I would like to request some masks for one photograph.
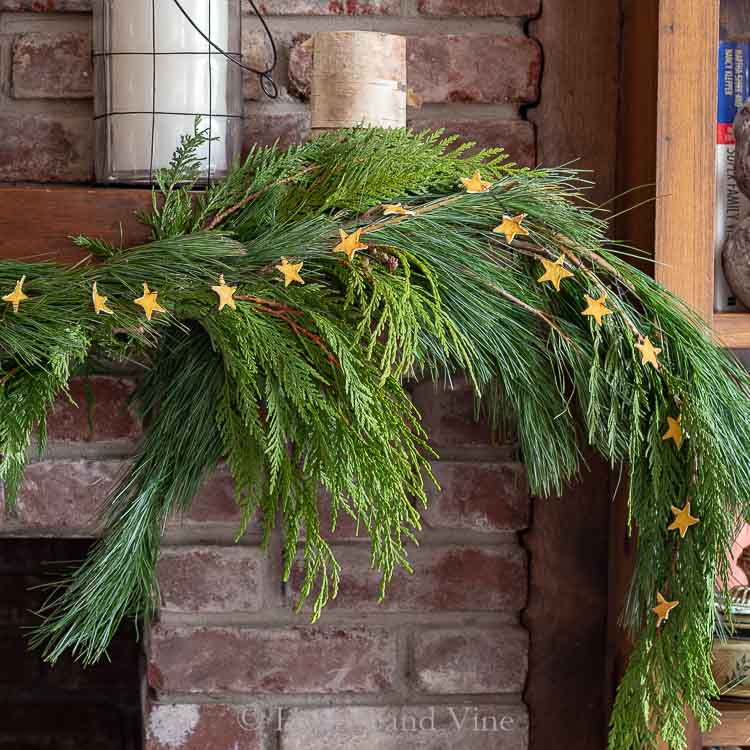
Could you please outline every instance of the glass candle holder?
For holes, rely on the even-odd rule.
[[[96,177],[100,183],[153,184],[155,171],[168,165],[182,135],[193,133],[195,117],[200,116],[210,139],[199,152],[202,162],[200,181],[204,183],[226,175],[228,168],[241,152],[243,106],[241,60],[241,23],[240,0],[180,0],[179,7],[175,0],[94,0],[94,41]]]

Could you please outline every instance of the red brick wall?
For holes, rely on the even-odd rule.
[[[294,611],[297,571],[287,585],[281,581],[281,538],[274,538],[268,556],[261,551],[256,529],[237,545],[232,540],[239,520],[229,478],[221,470],[207,483],[187,517],[175,520],[168,530],[159,572],[163,608],[147,639],[149,704],[146,720],[148,750],[272,750],[279,741],[281,750],[433,748],[460,746],[470,750],[526,748],[528,739],[526,711],[521,698],[527,667],[528,637],[519,620],[527,595],[527,561],[516,534],[529,525],[529,499],[525,476],[511,445],[491,445],[485,427],[473,424],[469,390],[436,394],[431,385],[421,385],[413,393],[443,458],[434,467],[444,488],[425,513],[421,547],[414,552],[415,575],[398,574],[383,604],[376,604],[377,583],[369,568],[368,544],[343,522],[335,534],[335,549],[344,569],[340,595],[314,627]],[[80,408],[61,401],[50,418],[50,444],[46,459],[31,464],[15,511],[0,518],[0,536],[86,537],[91,535],[90,520],[131,453],[141,429],[125,403],[133,383],[117,376],[96,376],[72,386]],[[420,732],[412,732],[412,722],[422,720]]]
[[[443,127],[484,144],[503,144],[514,159],[523,164],[535,163],[534,127],[520,116],[520,108],[537,100],[541,61],[540,46],[524,34],[524,20],[539,11],[540,0],[267,0],[264,4],[280,48],[280,62],[276,77],[282,94],[274,103],[262,97],[256,77],[245,77],[247,106],[246,143],[270,143],[278,139],[283,146],[305,139],[309,128],[309,56],[302,44],[312,31],[332,29],[374,29],[408,35],[408,83],[424,106],[409,111],[409,123],[416,128]],[[92,89],[89,0],[0,0],[0,181],[85,182],[91,178],[93,166]],[[247,18],[243,44],[248,62],[261,66],[269,54],[256,19]]]
[[[422,545],[413,553],[415,575],[398,574],[384,603],[376,605],[376,580],[369,570],[368,544],[343,522],[335,534],[336,553],[344,568],[340,595],[315,626],[293,611],[298,570],[287,585],[281,581],[281,538],[274,538],[268,557],[259,550],[259,536],[253,529],[239,545],[232,543],[239,517],[233,502],[231,480],[221,471],[209,481],[187,517],[169,526],[159,574],[163,604],[159,620],[148,632],[147,750],[386,750],[446,748],[524,750],[528,744],[528,719],[522,699],[527,670],[528,637],[519,620],[527,598],[527,558],[517,535],[529,525],[530,505],[524,472],[513,445],[491,445],[485,426],[474,424],[472,402],[466,387],[448,395],[423,384],[413,394],[442,459],[433,467],[444,488],[424,514]],[[307,137],[309,61],[302,43],[310,31],[343,28],[379,29],[409,34],[409,84],[424,104],[409,111],[414,126],[441,125],[484,143],[503,144],[520,163],[535,162],[535,136],[521,109],[537,98],[542,51],[525,33],[525,17],[538,12],[540,0],[268,0],[265,4],[281,48],[279,101],[262,101],[254,80],[247,79],[247,141],[290,143]],[[80,0],[0,0],[0,180],[76,182],[90,180],[92,156],[88,1]],[[125,406],[133,384],[125,377],[99,376],[73,387],[80,409],[61,402],[50,421],[50,447],[44,461],[32,463],[15,513],[0,518],[0,536],[89,536],[91,516],[131,454],[141,428]],[[248,19],[244,42],[249,58],[260,63],[262,37]]]

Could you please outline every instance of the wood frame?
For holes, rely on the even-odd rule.
[[[717,86],[716,65],[718,50],[720,0],[661,0],[659,8],[659,68],[657,146],[656,278],[688,303],[712,325],[721,342],[729,348],[750,348],[750,313],[714,313],[714,280],[715,182],[716,150],[715,143]]]

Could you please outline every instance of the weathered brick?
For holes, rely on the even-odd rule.
[[[92,10],[92,0],[0,0],[0,11],[22,11],[45,12],[88,12]]]
[[[88,182],[93,176],[93,123],[89,116],[62,116],[42,114],[32,114],[0,113],[0,181],[67,182]]]
[[[271,59],[271,49],[265,32],[255,24],[245,23],[243,27],[242,40],[243,63],[255,69],[266,69]],[[285,62],[298,35],[288,32],[274,32],[274,38],[279,62],[273,76],[279,91],[279,101],[288,98],[284,74]],[[243,95],[246,100],[253,100],[268,101],[262,89],[258,75],[247,71],[243,71]],[[253,112],[253,104],[246,104],[246,114]]]
[[[304,142],[308,138],[310,127],[310,114],[306,110],[291,112],[279,112],[271,110],[257,109],[252,103],[247,105],[245,125],[244,143],[246,152],[253,145],[268,146],[277,143],[280,148],[286,148],[292,145]]]
[[[541,65],[541,49],[534,40],[524,37],[506,37],[497,35],[472,33],[463,35],[432,34],[410,37],[407,44],[407,67],[409,84],[425,103],[460,102],[494,103],[499,102],[531,102],[537,100]],[[491,65],[484,64],[488,60],[492,61]]]
[[[307,43],[310,38],[310,34],[300,33],[294,37],[292,44],[289,50],[288,75],[288,82],[289,92],[293,95],[303,99],[309,98],[311,91],[311,85],[313,65],[313,51],[311,46]]]
[[[259,4],[259,8],[264,15],[274,16],[287,15],[398,15],[401,10],[401,0],[270,0]]]
[[[329,609],[351,609],[359,612],[382,611],[390,612],[481,611],[520,610],[525,606],[527,594],[527,569],[525,553],[518,545],[505,545],[486,549],[458,546],[419,549],[410,555],[410,561],[414,569],[412,576],[401,569],[396,573],[387,590],[384,601],[378,604],[379,576],[371,570],[369,550],[365,548],[338,548],[334,550],[342,569],[338,597],[327,605]],[[295,603],[303,580],[304,565],[299,558],[294,564],[287,589],[290,606]]]
[[[54,529],[61,533],[90,535],[97,530],[92,524],[99,508],[118,479],[128,468],[128,461],[49,460],[28,465],[17,504],[11,512],[0,511],[0,532],[11,528],[34,529]],[[172,528],[183,526],[194,528],[215,524],[237,528],[241,519],[241,511],[234,499],[234,486],[232,478],[226,470],[219,469],[207,479],[194,498],[190,508],[185,514],[175,515],[169,520]],[[258,520],[254,518],[249,527],[250,532],[258,529]]]
[[[52,33],[30,33],[19,35],[14,42],[12,54],[12,87],[13,97],[21,99],[60,98],[71,99],[90,98],[93,94],[93,77],[91,51],[91,38],[88,33],[70,32]]]
[[[214,694],[235,693],[297,694],[302,693],[374,693],[392,688],[396,670],[396,637],[382,629],[349,628],[342,630],[297,627],[280,630],[267,629],[159,627],[152,632],[149,668],[149,683],[154,689],[169,692]]]
[[[502,147],[513,161],[522,166],[536,166],[536,139],[533,123],[522,120],[482,119],[468,121],[439,119],[415,115],[409,118],[408,125],[416,131],[427,129],[433,130],[444,128],[447,134],[456,134],[461,137],[456,143],[475,142],[477,148]]]
[[[260,733],[243,720],[247,707],[216,704],[151,704],[146,719],[146,750],[229,750],[261,750],[262,740]]]
[[[440,16],[525,17],[534,17],[540,12],[541,0],[419,0],[419,12],[427,15]]]
[[[524,707],[515,705],[462,705],[457,702],[452,705],[380,707],[355,706],[324,708],[294,708],[285,712],[281,735],[281,750],[406,750],[444,750],[449,747],[464,750],[524,750],[528,745],[528,717]]]
[[[179,526],[183,525],[188,527],[207,524],[216,524],[236,526],[241,522],[242,512],[235,500],[235,488],[233,480],[227,468],[220,468],[206,480],[194,498],[189,510],[183,514],[175,515],[171,520],[172,526]]]
[[[491,34],[470,33],[461,35],[433,34],[410,36],[407,41],[407,71],[410,88],[426,103],[463,102],[495,103],[502,102],[532,102],[538,98],[541,63],[541,51],[537,42],[526,37],[509,37]],[[312,51],[303,44],[305,38],[300,36],[290,50],[289,67],[289,84],[291,92],[303,98],[309,97]],[[493,64],[488,66],[481,63],[492,58]]]
[[[163,609],[178,612],[198,613],[215,612],[250,612],[277,605],[281,587],[280,582],[274,581],[268,554],[257,547],[238,546],[234,547],[206,547],[166,548],[162,550],[157,571]]]
[[[427,508],[419,510],[427,527],[443,529],[463,529],[486,532],[511,530],[516,531],[527,528],[529,524],[531,504],[526,474],[522,465],[514,463],[450,462],[434,462],[432,468],[442,490],[438,492],[431,482],[427,486],[429,501]]]
[[[414,635],[413,655],[415,680],[419,690],[433,694],[465,694],[520,693],[523,689],[528,667],[528,635],[522,628],[506,627],[491,630],[473,629],[451,630],[419,630]]]
[[[60,397],[48,412],[47,427],[49,439],[55,441],[85,441],[90,442],[120,440],[134,440],[141,435],[141,424],[134,411],[128,403],[136,384],[130,379],[106,376],[93,376],[89,378],[74,378],[70,383],[70,397]]]
[[[449,448],[473,448],[490,446],[492,442],[491,430],[484,420],[476,421],[475,416],[475,402],[473,388],[464,378],[456,378],[450,390],[441,385],[426,381],[415,386],[412,391],[413,401],[421,416],[423,425],[431,442],[438,450]]]
[[[15,507],[11,513],[0,514],[0,531],[10,526],[28,529],[53,529],[59,534],[92,534],[96,532],[95,522],[97,511],[125,466],[122,461],[53,460],[30,464],[27,468],[25,478]]]

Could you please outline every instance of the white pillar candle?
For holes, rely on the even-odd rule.
[[[227,114],[236,115],[227,88],[229,59],[218,53],[190,24],[173,0],[109,0],[109,42],[108,109],[110,113],[107,140],[110,151],[108,171],[116,175],[131,175],[148,179],[150,170],[167,166],[182,135],[192,131],[196,113],[203,116],[202,124],[218,142],[204,145],[199,155],[204,159],[204,171],[208,171],[210,153],[210,175],[223,174],[228,167]],[[217,47],[230,53],[238,51],[230,49],[230,3],[226,0],[179,0],[185,11],[199,28]]]

